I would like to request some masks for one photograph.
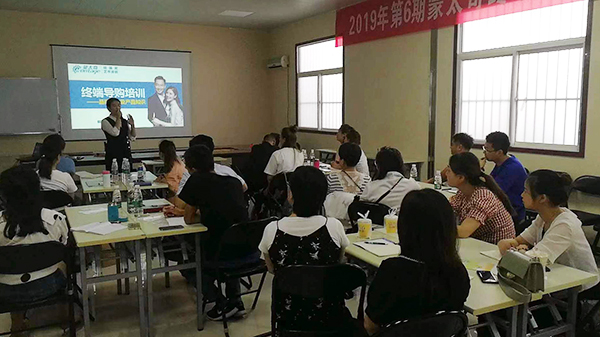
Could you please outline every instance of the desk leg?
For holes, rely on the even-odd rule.
[[[152,264],[152,240],[148,238],[145,240],[146,244],[146,271],[147,275],[146,279],[147,281],[146,285],[147,293],[148,319],[147,317],[148,323],[148,327],[147,325],[149,336],[154,335],[152,334],[153,324],[153,295],[152,288],[153,284],[152,279],[153,281]]]
[[[196,271],[196,279],[197,301],[197,327],[198,331],[202,331],[204,328],[204,320],[203,303],[202,280],[201,254],[201,241],[200,232],[195,235],[195,249]]]
[[[567,314],[566,320],[569,325],[573,328],[567,332],[567,337],[576,337],[577,313],[577,298],[580,287],[575,287],[568,290]]]
[[[137,279],[138,293],[139,306],[140,322],[140,336],[144,337],[148,336],[147,331],[147,321],[145,315],[146,308],[145,305],[145,289],[144,280],[145,276],[142,269],[142,253],[143,255],[140,239],[135,242],[136,266]]]
[[[91,336],[90,325],[90,316],[88,298],[88,287],[87,283],[86,262],[86,255],[85,248],[79,248],[80,256],[80,270],[81,282],[82,296],[83,316],[84,322],[85,336],[87,337]]]
[[[527,333],[528,321],[528,304],[526,303],[518,306],[516,310],[517,310],[517,314],[516,325],[517,329],[516,334],[517,337],[526,337]]]
[[[506,310],[509,316],[508,319],[509,319],[508,332],[507,330],[508,337],[516,337],[517,335],[517,324],[519,311],[519,307],[518,306],[516,307],[512,307]]]

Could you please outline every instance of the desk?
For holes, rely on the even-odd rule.
[[[443,194],[448,199],[455,195],[457,190],[454,188],[445,187],[441,190],[436,190],[439,192]],[[435,189],[433,184],[431,184],[423,182],[417,182],[421,188],[422,189]]]
[[[159,174],[158,170],[162,167],[164,166],[164,162],[161,160],[150,159],[148,160],[141,160],[142,164],[144,164],[145,165],[147,170],[155,174]],[[214,157],[214,163],[218,163],[221,164],[227,162],[228,158],[218,157]]]
[[[109,187],[104,187],[102,181],[102,177],[99,178],[82,178],[81,181],[82,189],[84,196],[87,195],[87,199],[89,203],[92,203],[92,194],[106,193],[114,191],[117,185],[112,185]],[[157,177],[152,172],[146,171],[144,180],[153,184],[145,186],[140,186],[140,190],[163,189],[167,189],[169,188],[168,184],[164,183],[158,183],[154,182]],[[119,182],[119,189],[126,192],[127,188],[122,182]],[[136,173],[132,173],[132,177],[137,177]]]
[[[470,292],[464,307],[470,313],[477,316],[487,316],[489,322],[491,318],[488,314],[501,309],[513,308],[509,316],[509,336],[525,336],[527,324],[527,312],[528,304],[521,304],[507,297],[498,285],[482,283],[476,274],[475,270],[468,269],[469,276],[472,277]],[[533,300],[539,300],[544,295],[569,289],[569,300],[567,321],[556,334],[569,331],[569,336],[574,336],[574,330],[577,292],[580,286],[591,282],[596,279],[595,275],[562,265],[556,264],[550,266],[551,272],[547,273],[546,288],[544,292],[534,294]],[[483,267],[489,265],[496,265],[498,261],[480,254],[480,252],[498,249],[496,245],[470,238],[459,240],[459,254],[465,265],[477,265]],[[377,268],[387,257],[379,257],[357,246],[352,244],[345,249],[347,254]],[[373,238],[386,238],[398,243],[397,234],[386,234],[377,230],[373,232]],[[362,241],[356,233],[347,236],[351,243]],[[495,329],[495,325],[492,321],[493,329]]]

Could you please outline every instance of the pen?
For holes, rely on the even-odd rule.
[[[386,243],[378,242],[365,242],[366,244],[379,245],[387,245]]]

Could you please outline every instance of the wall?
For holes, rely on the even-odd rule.
[[[373,157],[377,148],[388,144],[400,149],[406,159],[427,160],[428,110],[428,89],[430,33],[424,32],[390,38],[346,47],[345,54],[345,106],[346,110],[345,121],[354,126],[361,132],[365,151],[369,157]],[[568,172],[574,177],[586,174],[600,175],[600,133],[594,131],[600,129],[600,97],[594,93],[600,92],[600,5],[594,9],[588,108],[586,149],[585,158],[574,158],[514,153],[528,169],[550,168]],[[435,166],[438,170],[446,166],[450,155],[449,146],[451,135],[454,41],[454,27],[438,30],[438,62]],[[335,13],[331,12],[283,27],[271,31],[270,56],[289,54],[292,65],[295,60],[295,44],[333,35],[335,31]],[[269,72],[273,104],[273,117],[277,127],[285,125],[286,93],[285,73]],[[333,136],[303,133],[299,137],[304,146],[338,148]],[[294,69],[290,68],[288,83],[290,100],[290,122],[295,124],[296,96]],[[479,156],[483,155],[480,150],[473,150]]]
[[[53,76],[50,44],[63,44],[177,50],[187,50],[192,52],[193,133],[210,133],[218,145],[250,144],[261,140],[263,135],[271,130],[271,101],[268,95],[269,82],[266,65],[269,33],[259,31],[129,20],[113,19],[68,15],[0,11],[0,45],[4,46],[0,58],[0,77],[36,77],[49,78]],[[0,168],[12,165],[15,155],[30,154],[36,141],[41,141],[43,136],[16,136],[12,137],[0,137]],[[68,142],[67,152],[90,151],[103,151],[101,141],[85,142]],[[159,140],[139,140],[132,144],[134,148],[156,148]],[[187,145],[187,139],[176,139],[176,145],[183,146]]]

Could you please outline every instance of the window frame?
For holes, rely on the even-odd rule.
[[[294,69],[295,77],[296,111],[296,124],[301,132],[323,134],[337,134],[338,129],[323,129],[322,126],[322,93],[320,89],[322,82],[322,76],[325,75],[342,74],[342,124],[346,123],[345,122],[345,55],[346,50],[342,45],[343,50],[342,57],[342,68],[338,68],[302,73],[305,74],[301,76],[298,72],[299,64],[298,52],[300,47],[301,47],[337,39],[335,35],[324,37],[299,43],[295,45],[295,56]],[[319,75],[318,82],[318,87],[317,91],[319,96],[317,105],[318,109],[317,115],[318,119],[318,128],[299,127],[299,93],[298,86],[301,77],[307,77]]]
[[[557,41],[553,41],[470,52],[459,53],[462,48],[462,25],[456,25],[454,33],[454,49],[452,122],[451,129],[452,134],[456,133],[460,124],[461,92],[462,85],[461,66],[461,61],[506,56],[512,56],[511,95],[509,129],[511,143],[510,152],[524,153],[583,158],[585,157],[588,96],[589,88],[589,77],[591,44],[593,17],[593,0],[589,0],[588,5],[586,36],[582,38],[573,38]],[[573,150],[565,150],[569,145],[561,145],[515,142],[516,126],[516,109],[517,99],[519,55],[571,49],[583,48],[581,96],[578,146],[573,146]],[[481,147],[484,143],[477,139],[473,148]]]

